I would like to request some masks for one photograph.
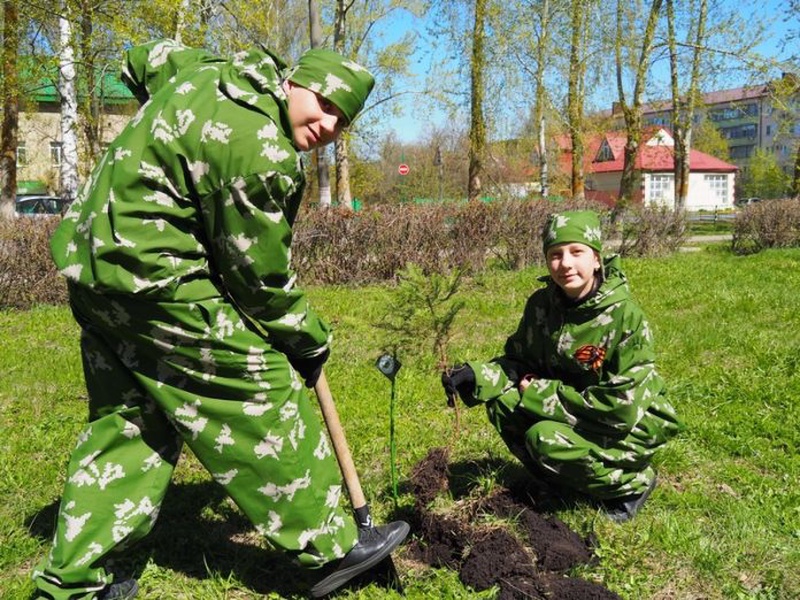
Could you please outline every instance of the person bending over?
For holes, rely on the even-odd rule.
[[[142,538],[152,529],[184,442],[269,543],[308,567],[331,565],[332,573],[312,588],[312,595],[323,596],[386,557],[408,534],[408,525],[400,521],[378,528],[360,527],[340,505],[341,475],[321,422],[303,385],[313,387],[329,354],[330,330],[309,305],[290,265],[292,230],[306,183],[300,153],[332,142],[360,111],[375,82],[369,71],[333,51],[308,50],[291,69],[270,52],[255,48],[226,59],[164,39],[128,50],[122,78],[143,105],[99,162],[51,240],[54,260],[68,281],[71,308],[81,328],[81,350],[89,399],[88,422],[70,458],[52,549],[33,574],[40,599],[133,599],[138,587],[135,580],[116,581],[103,565],[109,554]]]

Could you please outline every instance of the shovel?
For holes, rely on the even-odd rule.
[[[356,522],[359,529],[375,529],[369,507],[364,496],[339,417],[323,370],[315,386],[315,390],[321,410],[345,484],[355,516]],[[403,589],[393,561],[390,554],[378,566],[383,566],[389,585],[401,593]]]

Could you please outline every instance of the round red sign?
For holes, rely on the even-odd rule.
[[[409,173],[410,169],[408,165],[404,163],[398,166],[398,173],[401,175],[406,175]]]

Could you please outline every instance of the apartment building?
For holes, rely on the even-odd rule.
[[[739,167],[740,174],[746,172],[749,161],[758,148],[773,154],[787,173],[792,173],[798,143],[800,139],[800,82],[794,74],[784,74],[781,80],[759,85],[705,93],[695,116],[695,124],[700,123],[702,119],[709,119],[718,129],[727,142],[729,151],[729,161]],[[653,102],[643,107],[643,125],[671,127],[672,103],[666,102]],[[621,115],[616,106],[611,110],[614,116]],[[787,90],[793,90],[794,94],[787,94]]]

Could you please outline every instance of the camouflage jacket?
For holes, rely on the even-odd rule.
[[[292,231],[305,183],[300,156],[292,142],[285,95],[280,85],[283,62],[262,50],[247,51],[227,60],[166,40],[133,48],[127,52],[122,77],[143,105],[100,160],[54,236],[51,245],[55,263],[70,282],[107,294],[128,294],[154,302],[190,301],[213,296],[226,296],[266,332],[273,345],[300,359],[323,353],[329,342],[329,329],[311,309],[304,294],[295,287],[295,275],[290,267]]]
[[[651,331],[643,313],[631,298],[626,278],[620,269],[619,257],[613,256],[604,260],[605,279],[594,296],[577,305],[571,305],[549,276],[542,277],[547,286],[535,292],[528,300],[516,332],[507,339],[503,356],[486,363],[470,362],[477,379],[475,394],[468,404],[491,401],[502,396],[504,402],[518,403],[517,408],[533,418],[564,422],[588,433],[614,437],[624,436],[636,429],[653,443],[660,443],[680,428],[673,409],[664,397],[664,384],[655,367]],[[516,390],[520,379],[529,374],[536,378],[521,396]],[[650,413],[657,413],[658,418],[648,423]]]

